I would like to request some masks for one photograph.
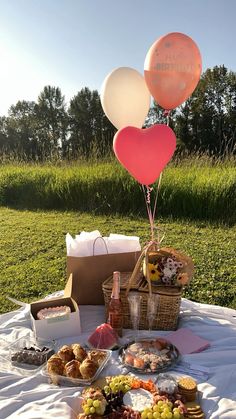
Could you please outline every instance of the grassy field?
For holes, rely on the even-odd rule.
[[[78,164],[65,164],[61,166],[16,164],[0,166],[0,205],[20,209],[34,210],[38,209],[47,210],[73,210],[92,213],[96,215],[109,214],[144,216],[145,217],[145,206],[143,194],[140,186],[116,161],[108,163]],[[166,168],[163,174],[157,209],[159,216],[176,219],[207,220],[211,222],[222,222],[228,225],[233,225],[236,221],[236,166],[233,161],[215,162],[206,158],[204,159],[191,158],[177,165],[173,163]]]
[[[64,288],[66,280],[66,259],[65,236],[68,231],[73,235],[83,230],[90,231],[98,228],[104,236],[112,232],[139,236],[143,245],[149,238],[149,227],[146,217],[131,216],[127,217],[109,215],[105,216],[71,211],[39,211],[19,210],[0,207],[0,303],[0,312],[4,312],[18,308],[6,299],[6,295],[28,302],[39,299],[49,293]],[[166,219],[159,222],[166,233],[166,238],[163,245],[169,245],[182,250],[193,257],[196,269],[194,277],[189,288],[185,290],[185,296],[196,301],[227,306],[236,309],[236,285],[235,281],[236,263],[235,256],[236,226],[228,226],[209,224],[205,221],[175,221]]]

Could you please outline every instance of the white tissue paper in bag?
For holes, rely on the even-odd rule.
[[[78,235],[75,236],[75,240],[68,232],[66,236],[66,240],[67,256],[80,257],[97,255],[117,253],[135,252],[142,250],[139,241],[139,237],[135,236],[128,236],[116,234],[112,234],[108,237],[102,237],[99,231],[96,230],[92,232],[82,232]]]
[[[139,237],[135,236],[128,236],[117,234],[110,234],[107,241],[108,245],[108,252],[111,253],[132,252],[140,251],[141,247],[139,241]]]

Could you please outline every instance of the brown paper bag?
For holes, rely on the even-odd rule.
[[[102,283],[115,271],[126,272],[133,271],[141,252],[136,252],[120,253],[99,255],[83,257],[77,257],[67,256],[67,277],[69,278],[70,274],[73,273],[72,286],[72,297],[81,305],[104,305],[104,298],[102,288]]]

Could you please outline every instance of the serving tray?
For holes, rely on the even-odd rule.
[[[96,352],[105,352],[106,356],[101,364],[97,370],[94,376],[89,379],[73,378],[56,374],[50,374],[47,370],[47,365],[46,365],[41,369],[41,373],[43,376],[48,378],[49,383],[55,384],[61,386],[76,386],[78,387],[91,385],[99,376],[101,372],[105,367],[110,359],[112,352],[111,350],[100,349],[96,349]]]
[[[138,341],[134,342],[134,341],[127,344],[122,347],[119,352],[119,357],[120,361],[124,367],[128,368],[132,371],[138,373],[155,373],[159,372],[164,371],[172,367],[180,358],[180,354],[177,348],[172,344],[166,340],[161,338],[154,339],[142,339]]]

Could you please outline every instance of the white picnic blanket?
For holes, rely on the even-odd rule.
[[[183,298],[181,306],[180,327],[187,327],[199,336],[210,341],[212,345],[202,352],[183,356],[178,367],[169,372],[176,376],[190,374],[197,380],[201,405],[207,419],[236,419],[236,310],[229,309],[221,307],[195,303]],[[13,312],[7,313],[0,316],[0,419],[75,419],[80,407],[80,388],[66,387],[58,387],[48,383],[47,378],[39,371],[32,375],[24,376],[17,370],[12,369],[10,362],[6,361],[11,343],[21,336],[32,334],[29,315],[28,306]],[[104,322],[104,306],[80,306],[81,313],[82,335],[78,337],[60,339],[59,344],[78,342],[85,343],[91,331],[98,325]],[[102,375],[114,375],[122,372],[115,350],[111,360],[103,372]],[[154,331],[153,336],[163,336],[169,333]],[[131,331],[124,331],[125,340]]]

